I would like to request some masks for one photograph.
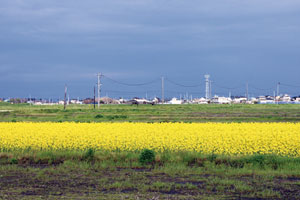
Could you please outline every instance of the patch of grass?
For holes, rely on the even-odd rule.
[[[125,105],[102,105],[99,110],[94,110],[92,105],[69,105],[65,111],[63,109],[63,105],[43,106],[30,106],[26,104],[9,104],[0,102],[0,110],[11,110],[10,112],[0,113],[1,116],[0,121],[10,121],[14,120],[19,121],[53,121],[64,120],[73,121],[77,120],[81,122],[92,121],[121,121],[144,122],[281,122],[287,121],[294,122],[300,121],[300,114],[299,116],[300,105],[216,105],[212,104],[208,105],[154,105],[141,105],[137,106]]]
[[[90,162],[94,161],[95,157],[95,151],[92,149],[88,149],[84,154],[82,158],[82,160],[89,162]]]
[[[98,114],[94,117],[97,119],[103,118],[104,116],[100,114]]]
[[[149,190],[152,191],[167,192],[171,191],[172,187],[172,183],[169,183],[157,181],[153,183],[149,186]]]
[[[136,186],[128,180],[124,180],[126,181],[117,181],[113,183],[109,184],[106,186],[105,187],[106,189],[111,190],[115,190],[119,191],[126,190],[135,190],[136,188]]]
[[[276,191],[272,189],[263,189],[265,190],[255,192],[251,195],[257,198],[281,198],[282,196],[279,191]]]
[[[17,164],[18,162],[19,161],[15,158],[12,158],[10,163],[13,164]]]
[[[139,157],[139,162],[143,165],[153,163],[155,159],[155,154],[153,150],[145,149],[141,152],[141,153]]]

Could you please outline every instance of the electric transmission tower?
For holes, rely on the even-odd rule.
[[[206,99],[210,99],[210,87],[211,83],[209,79],[210,77],[210,75],[206,74],[208,75],[203,76],[205,77],[206,89],[206,94],[205,92],[206,96],[205,94]]]
[[[277,105],[279,103],[280,97],[279,88],[280,90],[280,82],[278,82],[277,85],[277,97],[275,98],[279,98],[277,100]]]

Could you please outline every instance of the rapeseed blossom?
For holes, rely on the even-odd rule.
[[[20,122],[16,123],[0,123],[0,149],[12,150],[15,149],[54,150],[64,149],[65,150],[84,150],[89,148],[93,148],[99,150],[119,150],[132,151],[146,149],[153,149],[157,151],[191,151],[202,152],[207,154],[211,153],[233,155],[241,154],[246,155],[257,153],[268,154],[273,154],[289,156],[300,156],[300,123],[76,123],[72,122],[60,123],[33,123]]]

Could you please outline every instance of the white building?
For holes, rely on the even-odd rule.
[[[295,102],[300,102],[300,97],[296,97]]]
[[[72,104],[82,104],[82,102],[77,99],[73,99],[69,102]]]
[[[247,102],[247,98],[245,97],[236,97],[238,98],[234,98],[232,101],[232,103],[238,104],[242,103],[246,103]]]
[[[259,96],[258,98],[258,102],[261,104],[270,104],[275,103],[275,101],[274,97],[268,96]]]
[[[291,97],[288,95],[286,94],[281,98],[283,102],[290,102],[291,101]]]
[[[208,104],[208,100],[207,99],[202,97],[203,98],[195,99],[194,98],[193,103],[202,104]]]
[[[153,103],[148,100],[143,98],[139,99],[141,98],[135,98],[134,100],[140,104],[148,104]]]
[[[175,98],[172,98],[169,102],[169,104],[182,104],[183,102],[183,101],[178,99],[174,97]]]
[[[220,104],[230,104],[232,101],[232,99],[228,97],[220,97],[216,96],[212,98],[211,103]]]

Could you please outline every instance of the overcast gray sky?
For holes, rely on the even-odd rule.
[[[130,0],[29,0],[0,0],[0,97],[26,97],[30,96],[58,98],[63,96],[64,84],[68,84],[71,97],[88,97],[92,95],[93,87],[96,82],[96,73],[101,72],[112,79],[126,83],[140,83],[158,80],[154,83],[146,86],[130,87],[116,83],[103,76],[103,93],[113,97],[130,96],[145,96],[146,91],[150,97],[155,95],[160,96],[160,83],[158,78],[162,76],[178,84],[189,85],[203,84],[198,87],[181,87],[170,82],[165,83],[167,96],[175,96],[187,92],[196,96],[204,96],[204,77],[206,73],[212,75],[213,94],[226,95],[231,91],[234,95],[245,95],[245,85],[248,81],[251,95],[272,94],[277,82],[300,86],[300,0],[294,0]],[[300,95],[300,87],[290,87],[282,85],[279,90],[295,95]]]

